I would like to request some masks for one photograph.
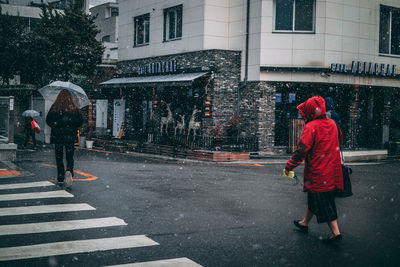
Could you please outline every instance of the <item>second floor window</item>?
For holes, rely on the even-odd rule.
[[[315,0],[275,0],[275,31],[292,32],[313,32],[314,30],[315,4]]]
[[[164,41],[172,40],[181,38],[182,36],[182,5],[172,7],[164,10]]]
[[[134,40],[134,46],[138,46],[148,44],[149,42],[150,21],[150,14],[146,14],[134,18],[135,29]]]
[[[379,53],[386,54],[396,55],[400,55],[400,8],[396,8],[380,5],[380,15],[379,38]]]
[[[105,35],[107,36],[103,36],[101,40],[103,42],[110,42],[110,35]]]

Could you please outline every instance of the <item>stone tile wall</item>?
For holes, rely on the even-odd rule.
[[[213,128],[216,124],[220,124],[225,127],[230,118],[236,114],[238,97],[238,85],[240,81],[241,51],[216,50],[204,50],[200,51],[156,57],[146,58],[135,60],[117,62],[117,74],[127,75],[131,74],[136,76],[138,68],[154,62],[158,62],[176,60],[178,72],[183,70],[190,69],[194,71],[200,71],[208,69],[212,72],[212,79],[208,86],[209,91],[213,104],[213,118],[202,118],[202,134],[210,134]]]

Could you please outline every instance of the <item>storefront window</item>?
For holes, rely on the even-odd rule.
[[[164,41],[172,40],[174,39],[178,39],[182,37],[182,5],[181,5],[173,7],[164,10]]]
[[[275,31],[296,32],[314,32],[314,20],[315,0],[275,0]]]
[[[136,17],[135,16],[134,22],[135,20],[135,29],[134,42],[134,46],[138,46],[148,44],[149,42],[150,19],[150,14],[147,14]]]
[[[386,54],[400,55],[400,9],[381,5],[380,8],[380,17],[379,40],[379,53]]]

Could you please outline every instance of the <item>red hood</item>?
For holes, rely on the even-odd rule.
[[[298,106],[297,107],[297,108],[302,116],[306,121],[311,121],[318,118],[322,118],[326,116],[325,102],[323,98],[320,96],[315,96],[310,98],[303,103]]]

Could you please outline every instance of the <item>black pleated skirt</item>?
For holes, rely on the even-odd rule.
[[[320,223],[330,222],[337,219],[337,212],[336,208],[335,201],[334,191],[330,191],[328,192],[314,193],[308,192],[308,208],[317,218],[317,222]]]

